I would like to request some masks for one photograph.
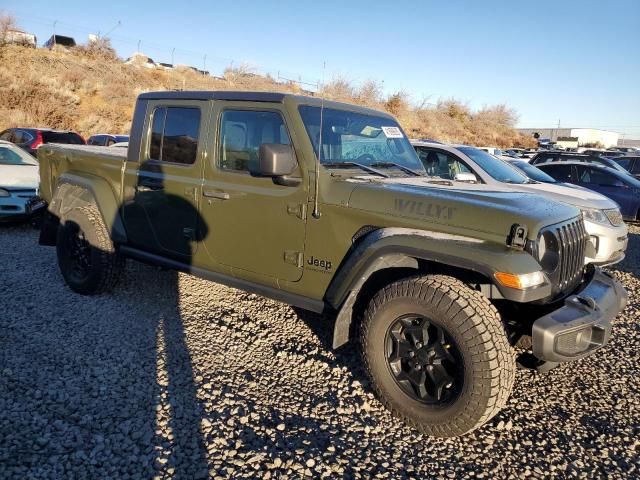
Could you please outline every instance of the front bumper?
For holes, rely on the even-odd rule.
[[[533,324],[532,335],[533,355],[541,360],[555,363],[572,361],[589,355],[609,342],[613,318],[626,307],[628,296],[621,283],[597,267],[589,268],[591,278],[583,289],[565,299],[562,307],[536,320]]]
[[[40,197],[33,195],[16,194],[12,192],[12,196],[0,198],[0,219],[9,219],[29,217],[43,211],[46,204]]]

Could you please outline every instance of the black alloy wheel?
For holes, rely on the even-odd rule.
[[[455,343],[446,330],[424,316],[416,315],[407,315],[399,318],[392,323],[385,338],[385,349],[388,366],[396,382],[405,393],[415,400],[431,406],[445,406],[454,402],[462,390],[464,373],[462,357]]]

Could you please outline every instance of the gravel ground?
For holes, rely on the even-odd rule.
[[[638,325],[640,256],[640,228],[633,227],[627,260],[613,269],[630,293],[630,305],[616,321],[613,340],[605,349],[578,363],[562,366],[545,375],[519,370],[515,390],[506,408],[486,426],[462,438],[442,440],[421,436],[392,418],[373,396],[363,376],[354,347],[332,353],[330,326],[321,318],[260,297],[193,278],[129,262],[125,279],[113,294],[90,298],[75,295],[65,286],[56,266],[55,249],[37,246],[37,232],[24,226],[0,226],[0,478],[149,478],[154,477],[201,478],[214,477],[259,478],[340,477],[346,478],[459,477],[635,477],[640,465],[640,330]]]

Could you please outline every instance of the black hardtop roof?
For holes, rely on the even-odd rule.
[[[177,99],[180,100],[227,100],[232,101],[236,100],[243,101],[272,102],[282,102],[286,95],[282,93],[268,92],[232,91],[158,91],[154,92],[141,93],[138,98],[142,99],[151,100]]]
[[[275,92],[243,91],[156,91],[139,94],[138,98],[142,100],[215,100],[238,101],[261,102],[273,102],[280,103],[284,102],[286,98],[290,98],[298,103],[317,106],[323,105],[327,108],[340,108],[371,115],[378,115],[392,117],[391,115],[385,112],[368,108],[353,104],[328,100],[324,100],[318,96],[306,96],[289,93]]]

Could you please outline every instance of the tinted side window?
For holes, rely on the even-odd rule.
[[[620,184],[620,182],[615,176],[610,174],[607,172],[598,169],[586,168],[580,168],[579,173],[579,182],[584,183],[605,186],[616,186]]]
[[[571,165],[556,164],[556,165],[543,166],[539,167],[545,172],[560,182],[571,183],[572,180],[571,175]]]
[[[636,174],[640,174],[640,159],[636,158],[633,163],[633,165],[630,171],[631,173]]]
[[[42,134],[44,143],[49,143],[77,144],[84,144],[84,142],[80,136],[72,132],[71,133],[59,132],[50,132],[44,131]]]
[[[255,170],[257,163],[260,145],[268,143],[290,145],[290,140],[282,116],[279,112],[259,111],[243,111],[225,110],[222,115],[220,129],[220,148],[219,165],[222,169],[241,171],[248,171]]]
[[[152,120],[152,128],[149,158],[166,162],[185,164],[192,164],[196,161],[198,143],[201,113],[199,108],[179,107],[159,107],[154,110]]]
[[[630,158],[625,158],[623,159],[617,160],[617,162],[619,165],[627,170],[629,170],[632,164],[632,159]]]
[[[0,134],[0,140],[11,141],[12,136],[12,132],[9,130],[2,132],[2,134]]]
[[[474,173],[467,165],[458,158],[447,153],[422,147],[418,147],[416,151],[426,170],[428,175],[448,179],[454,179],[458,173]]]

